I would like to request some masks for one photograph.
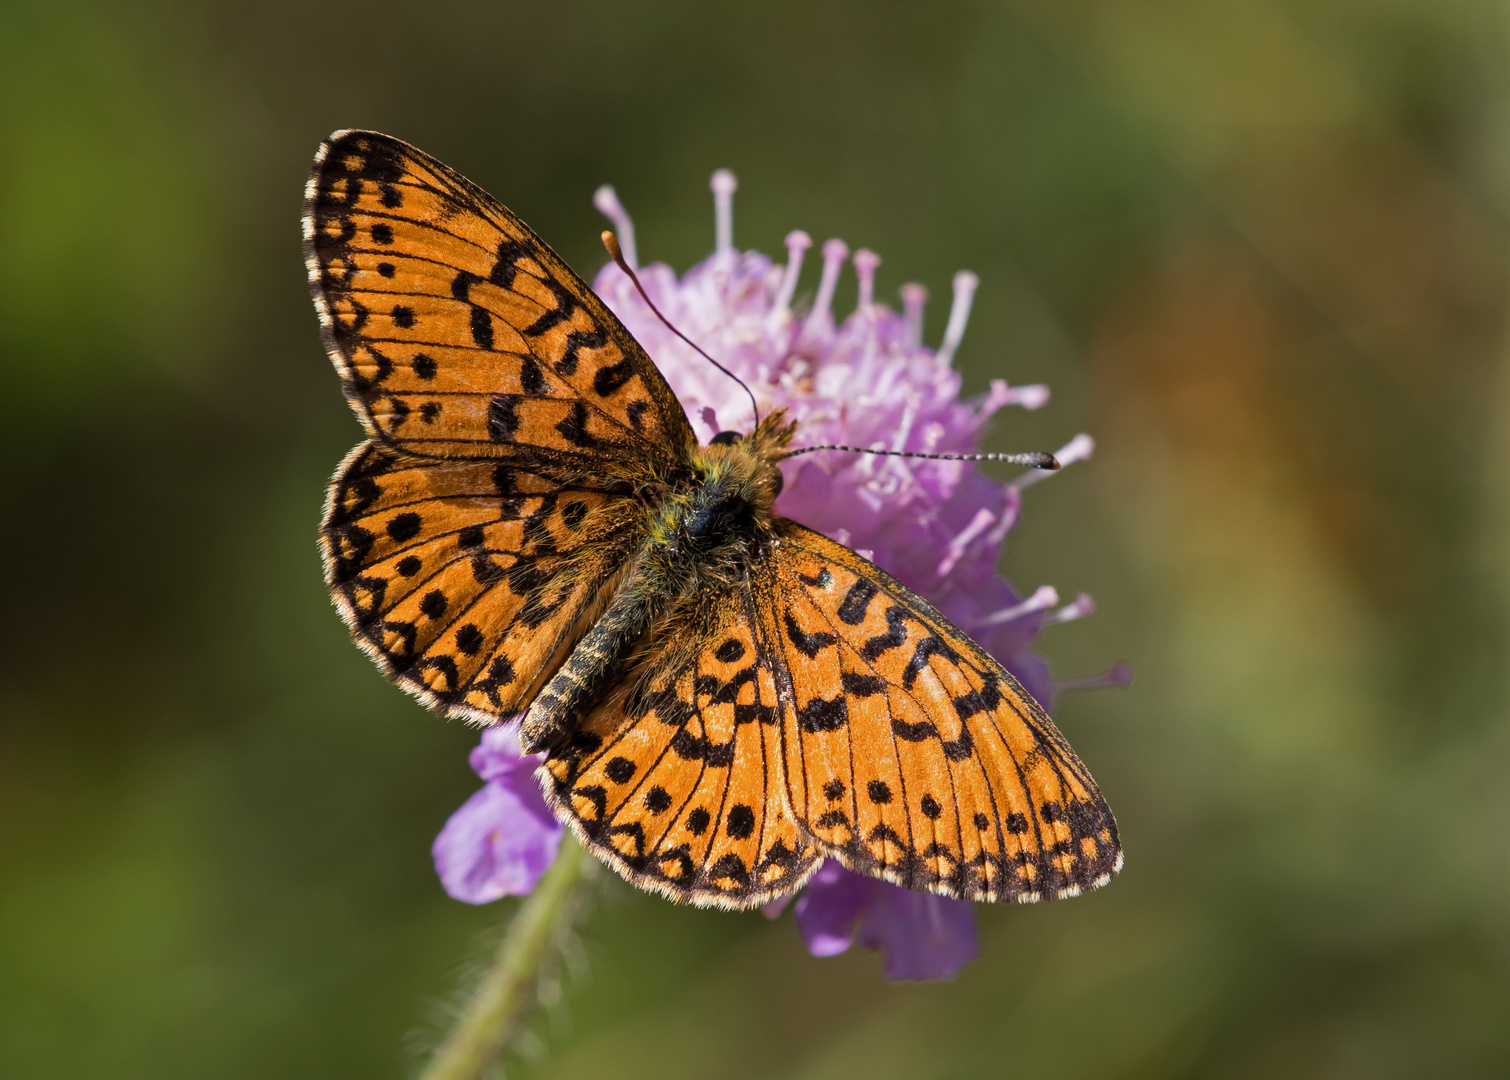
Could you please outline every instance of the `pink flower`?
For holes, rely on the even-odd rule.
[[[793,306],[810,237],[799,230],[788,234],[786,263],[732,246],[733,174],[721,169],[714,175],[717,251],[680,278],[664,263],[638,268],[633,226],[610,187],[600,188],[594,202],[614,223],[626,258],[665,317],[750,387],[764,415],[780,407],[798,424],[796,446],[830,444],[933,453],[973,453],[991,416],[1006,405],[1037,409],[1049,400],[1046,387],[993,381],[983,398],[963,402],[951,359],[963,336],[978,278],[965,271],[954,276],[952,309],[938,350],[922,345],[925,288],[903,285],[901,313],[876,301],[873,282],[880,257],[832,238],[824,244],[817,296],[806,309]],[[788,461],[777,511],[853,547],[928,599],[1007,667],[1046,706],[1057,689],[1046,662],[1028,648],[1043,626],[1089,615],[1094,607],[1086,595],[1063,607],[1049,585],[1025,597],[995,571],[1004,537],[1018,519],[1022,489],[1049,474],[1030,472],[1007,484],[990,478],[968,463],[821,451]],[[979,951],[970,904],[862,877],[829,860],[819,869],[795,903],[795,918],[813,955],[832,956],[857,941],[883,952],[888,980],[950,978]],[[435,845],[438,869],[447,850],[442,879],[453,896],[474,901],[530,888],[547,863],[538,806],[509,785],[507,803],[491,782],[451,818]],[[746,391],[665,328],[617,264],[601,269],[593,287],[652,356],[705,441],[725,429],[748,431],[754,421]],[[833,315],[837,287],[847,260],[859,278],[856,308],[840,321]],[[1065,465],[1090,456],[1094,443],[1081,434],[1056,453]],[[1075,686],[1124,684],[1126,671],[1119,668]],[[506,736],[485,732],[483,747],[503,748]],[[508,765],[509,778],[532,769],[533,764]],[[500,839],[517,833],[517,857]],[[786,898],[767,907],[774,916],[786,906]],[[558,825],[548,841],[552,852],[561,832]]]
[[[529,893],[555,857],[564,828],[549,810],[534,774],[542,756],[521,754],[516,723],[487,728],[470,756],[471,766],[487,783],[452,814],[432,845],[432,856],[443,887],[453,898],[477,905],[507,896]]]

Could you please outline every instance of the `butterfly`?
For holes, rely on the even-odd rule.
[[[586,846],[635,884],[691,904],[745,909],[797,889],[824,858],[909,888],[980,901],[1056,899],[1104,884],[1122,863],[1116,823],[1090,775],[1042,708],[1003,667],[922,598],[857,553],[774,512],[795,428],[778,413],[701,446],[666,379],[613,313],[542,240],[498,201],[432,157],[381,133],[342,130],[322,144],[307,185],[303,222],[307,269],[326,347],[368,438],[343,460],[329,487],[320,535],[327,584],[355,640],[391,679],[437,712],[487,725],[520,717],[524,748],[545,753],[541,776],[551,805]]]

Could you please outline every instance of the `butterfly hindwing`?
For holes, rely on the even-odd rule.
[[[372,436],[406,452],[434,457],[507,459],[592,470],[600,475],[637,476],[679,462],[694,439],[680,405],[643,350],[580,278],[510,211],[448,167],[401,141],[372,132],[344,131],[331,136],[316,159],[306,195],[304,227],[309,275],[327,346],[354,407]]]
[[[545,765],[552,802],[585,843],[633,883],[697,905],[744,909],[798,888],[818,862],[818,853],[789,816],[781,773],[781,740],[776,685],[770,664],[761,658],[743,590],[731,589],[700,598],[694,610],[678,613],[675,632],[651,636],[658,645],[566,742],[551,753]]]
[[[754,580],[762,637],[775,655],[787,702],[783,722],[785,779],[793,815],[821,849],[856,870],[910,887],[973,900],[1037,900],[1068,896],[1103,884],[1122,864],[1115,821],[1086,769],[1048,717],[1009,673],[923,599],[847,548],[790,521],[777,521],[779,542]]]
[[[354,636],[390,677],[433,708],[490,723],[525,708],[615,588],[644,523],[636,503],[615,490],[557,483],[497,461],[431,461],[401,456],[371,441],[354,450],[332,482],[321,532],[328,585]]]

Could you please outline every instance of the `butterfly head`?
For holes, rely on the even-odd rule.
[[[782,490],[783,478],[778,463],[785,454],[795,429],[795,423],[786,423],[784,412],[778,411],[766,417],[748,435],[730,431],[719,432],[709,444],[694,450],[694,468],[705,484],[714,486],[748,506],[758,521],[769,522],[775,500]]]

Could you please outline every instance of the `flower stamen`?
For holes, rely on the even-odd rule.
[[[858,288],[857,311],[864,313],[869,313],[874,303],[874,284],[876,271],[882,260],[879,255],[863,247],[854,253],[853,260],[859,282]]]
[[[785,242],[788,253],[788,259],[779,288],[768,319],[770,325],[775,326],[785,321],[790,315],[790,305],[794,296],[805,253],[813,245],[810,237],[804,230],[794,230],[787,235]]]
[[[973,272],[961,270],[953,277],[953,298],[944,337],[936,355],[941,365],[946,366],[950,365],[967,326],[973,302],[973,298],[980,280]]]
[[[840,239],[834,238],[825,242],[822,249],[824,264],[818,292],[803,331],[809,334],[817,334],[832,317],[831,308],[842,266],[849,254],[849,247]]]
[[[1045,625],[1049,625],[1071,621],[1087,617],[1095,613],[1095,603],[1089,594],[1079,593],[1075,600],[1056,611],[1049,613],[1043,620]]]
[[[1031,596],[1017,604],[998,611],[976,622],[975,627],[982,627],[1000,625],[1049,608],[1060,602],[1057,591],[1052,585],[1045,585],[1038,588]]]
[[[1094,675],[1055,680],[1054,684],[1056,693],[1068,690],[1088,690],[1106,688],[1126,688],[1133,683],[1133,674],[1129,665],[1124,662],[1120,662],[1105,671]]]
[[[992,380],[984,409],[989,414],[1004,406],[1015,405],[1030,411],[1034,411],[1046,405],[1050,398],[1050,389],[1042,384],[1031,384],[1013,387],[1004,380]]]
[[[920,283],[907,283],[901,287],[900,292],[904,314],[904,348],[915,349],[920,346],[922,337],[924,308],[929,296],[928,288]]]
[[[983,508],[978,510],[971,522],[950,541],[945,557],[939,564],[936,571],[938,578],[946,577],[964,555],[969,545],[990,527],[996,521],[996,515],[990,511]]]
[[[710,185],[715,201],[716,255],[726,261],[732,259],[734,252],[733,229],[733,196],[738,186],[734,173],[728,169],[719,169],[712,174]]]

